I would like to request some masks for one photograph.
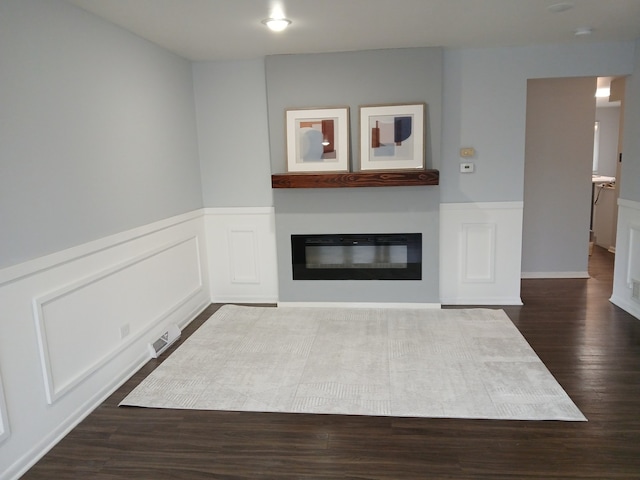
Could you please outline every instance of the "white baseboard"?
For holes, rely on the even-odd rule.
[[[9,470],[0,476],[1,480],[5,479],[5,474],[7,479],[12,478],[16,479],[23,475],[45,455],[50,450],[78,425],[94,410],[99,406],[149,361],[149,355],[145,350],[130,367],[81,406],[63,422],[49,435],[38,442],[23,457],[22,461],[17,461],[13,464],[21,469],[18,471],[13,471]],[[188,325],[192,321],[206,308],[210,305],[208,301],[203,305],[197,307],[191,315],[181,322],[181,327]]]
[[[72,414],[56,427],[56,429],[33,445],[31,449],[15,462],[9,470],[0,475],[0,479],[16,479],[21,477],[49,451],[81,422],[96,408],[102,403],[137,371],[148,362],[149,358],[146,352],[139,357],[139,361],[131,366],[122,376],[111,383],[81,406]]]
[[[521,278],[524,279],[587,279],[591,277],[588,272],[583,271],[581,272],[521,272]]]
[[[621,308],[635,317],[640,319],[640,303],[634,302],[616,295],[612,295],[610,299],[611,303]]]
[[[1,417],[0,480],[16,478],[23,474],[66,434],[144,364],[151,357],[146,346],[171,324],[186,325],[211,303],[202,211],[197,211],[141,227],[18,265],[0,271],[0,301],[4,317],[0,339],[0,365],[6,408],[0,403],[0,413],[6,412],[6,417]]]
[[[442,305],[454,305],[458,306],[462,305],[487,306],[514,306],[524,305],[520,297],[458,297],[454,298],[441,298]]]
[[[285,308],[292,307],[326,308],[371,308],[394,309],[441,309],[441,303],[392,303],[346,302],[278,302],[276,306]]]
[[[278,302],[278,298],[275,296],[269,296],[252,295],[248,296],[233,296],[215,297],[210,301],[213,303],[231,303],[235,304],[239,303],[248,304],[275,304]]]

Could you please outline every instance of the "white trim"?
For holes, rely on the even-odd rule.
[[[66,420],[58,425],[50,434],[45,436],[23,455],[5,472],[6,477],[0,474],[0,478],[20,478],[30,469],[70,432],[77,426],[92,412],[105,401],[130,378],[142,368],[149,360],[149,352],[145,350],[131,366],[103,389],[90,398],[69,415]],[[184,328],[188,325],[209,306],[208,302],[193,309],[180,326]]]
[[[202,217],[202,210],[196,210],[147,225],[105,237],[83,244],[15,265],[0,270],[0,288],[4,285],[64,264],[120,245],[178,225]]]
[[[461,283],[495,283],[496,224],[494,223],[463,223],[461,226]],[[471,265],[478,256],[486,261],[486,271],[472,273]],[[481,235],[487,243],[477,241]],[[474,235],[471,241],[470,235]],[[486,249],[479,247],[487,247]]]
[[[441,203],[440,206],[441,210],[466,210],[464,211],[475,209],[480,210],[491,209],[489,210],[506,209],[513,209],[518,210],[523,209],[524,203],[523,201],[510,201],[506,202],[487,202],[465,203]]]
[[[522,305],[520,298],[522,227],[523,201],[507,202],[455,203],[444,203],[440,205],[440,302],[444,304],[457,305]],[[479,242],[473,237],[479,235]]]
[[[524,305],[520,297],[457,297],[455,298],[441,298],[442,305],[469,306],[500,306],[505,305],[513,306]]]
[[[208,207],[204,209],[204,215],[232,215],[234,216],[239,215],[266,215],[273,214],[275,210],[273,206],[269,207]]]
[[[564,279],[562,278],[571,279],[586,279],[590,278],[589,272],[583,271],[579,271],[573,272],[522,272],[521,277],[523,279],[543,279],[547,278],[554,279]]]
[[[640,304],[629,300],[618,295],[614,293],[610,298],[610,302],[617,306],[621,308],[635,317],[640,319]]]
[[[10,435],[10,431],[7,411],[6,404],[1,375],[0,377],[0,444],[7,439]]]
[[[230,282],[236,284],[260,284],[260,267],[258,243],[257,237],[258,235],[257,229],[250,226],[244,227],[230,227],[227,231],[227,244],[230,275]],[[240,237],[246,237],[248,242],[240,242]]]
[[[615,252],[616,250],[613,289],[610,301],[632,315],[640,319],[640,305],[633,297],[632,280],[640,277],[640,202],[619,199],[619,206],[618,213]]]
[[[108,268],[42,296],[33,299],[33,309],[41,363],[45,382],[45,389],[48,403],[52,404],[64,394],[78,385],[90,375],[115,357],[140,338],[146,336],[147,332],[169,317],[180,308],[196,297],[202,290],[203,286],[198,241],[197,236],[191,236],[170,243],[144,253],[115,266]],[[198,285],[183,298],[177,301],[174,305],[148,325],[146,329],[132,335],[107,354],[88,365],[80,373],[60,387],[55,385],[47,339],[44,310],[44,306],[77,291],[169,250],[191,241],[195,239],[195,249],[198,260]]]
[[[625,199],[621,198],[618,198],[618,205],[621,206],[637,210],[640,210],[640,202]]]
[[[78,425],[94,410],[99,406],[133,375],[149,361],[148,354],[145,353],[125,372],[112,383],[99,392],[71,413],[64,422],[60,424],[49,434],[36,443],[5,472],[7,479],[12,478],[19,478],[35,465],[40,459]]]
[[[76,427],[94,410],[106,400],[132,376],[149,361],[149,354],[146,348],[137,349],[141,354],[136,356],[125,370],[121,371],[117,376],[104,384],[104,388],[102,388],[84,402],[78,405],[51,429],[41,436],[35,437],[29,448],[20,452],[20,456],[15,458],[12,464],[7,466],[6,470],[0,473],[0,479],[16,479],[21,477],[41,459],[50,450],[56,445],[71,431]],[[184,321],[179,321],[179,325],[183,329],[188,325],[210,305],[210,300],[206,298],[201,300],[180,317]]]
[[[441,309],[441,303],[397,303],[353,302],[278,302],[276,306],[285,308],[294,307],[328,308],[361,308],[398,309]]]
[[[246,208],[205,208],[204,222],[209,278],[210,296],[211,302],[250,303],[273,303],[278,298],[278,277],[276,257],[277,253],[275,235],[275,213],[273,207]],[[232,241],[237,235],[241,241]]]
[[[220,296],[216,296],[211,299],[211,303],[231,303],[254,304],[276,304],[278,300],[277,296],[269,295],[263,295],[253,294],[249,296],[228,294],[224,294]]]
[[[625,271],[626,271],[626,284],[630,289],[632,286],[632,282],[637,273],[634,268],[634,265],[640,265],[640,225],[629,223],[628,244],[628,253]]]

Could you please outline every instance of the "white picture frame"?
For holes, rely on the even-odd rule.
[[[425,168],[425,119],[426,103],[418,103],[414,104],[360,106],[360,170],[420,170]]]
[[[349,107],[337,107],[335,108],[318,108],[286,109],[285,114],[287,158],[287,172],[349,172]]]

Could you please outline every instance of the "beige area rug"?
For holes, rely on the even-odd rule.
[[[364,415],[496,419],[586,421],[586,419],[553,377],[503,311],[487,309],[444,310],[406,309],[355,309],[286,307],[272,308],[226,305],[221,308],[123,400],[122,405],[159,408]]]

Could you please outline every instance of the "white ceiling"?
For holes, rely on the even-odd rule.
[[[66,0],[71,3],[96,14],[184,57],[195,61],[258,58],[266,55],[430,46],[469,47],[519,46],[531,44],[629,40],[640,38],[640,0],[307,0],[280,0],[280,7],[294,23],[283,33],[271,33],[260,21],[270,15],[275,0]],[[547,7],[561,2],[573,5],[571,9],[553,14]],[[592,35],[576,37],[573,32],[580,27],[594,28]]]

